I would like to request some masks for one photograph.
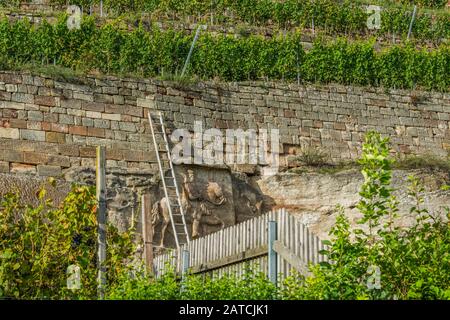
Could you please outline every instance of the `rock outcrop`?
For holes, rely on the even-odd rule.
[[[328,233],[335,221],[337,213],[336,207],[339,203],[344,207],[346,216],[350,219],[351,225],[356,226],[361,216],[356,206],[360,198],[359,193],[360,187],[363,181],[363,177],[357,169],[352,169],[330,174],[323,174],[315,172],[298,174],[294,173],[281,173],[266,179],[261,179],[256,181],[262,193],[266,196],[270,196],[274,208],[283,207],[299,218],[301,222],[307,225],[313,233],[324,239],[328,238]],[[449,184],[450,178],[450,172],[423,169],[417,170],[393,170],[392,187],[397,190],[393,193],[399,202],[399,218],[397,222],[399,226],[409,226],[415,221],[415,217],[408,212],[413,203],[413,199],[407,195],[408,175],[415,175],[421,179],[425,187],[423,207],[435,214],[444,213],[444,206],[450,207],[450,191],[441,190],[442,185]]]

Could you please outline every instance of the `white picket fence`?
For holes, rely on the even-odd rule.
[[[277,225],[277,248],[282,248],[282,252],[276,256],[277,272],[283,278],[290,275],[293,269],[306,270],[309,263],[315,264],[327,259],[318,252],[325,248],[320,239],[311,233],[306,226],[300,223],[296,217],[290,214],[284,209],[280,209],[262,215],[195,240],[182,246],[179,252],[175,249],[171,252],[156,256],[153,261],[155,274],[159,276],[165,271],[168,264],[176,268],[177,272],[183,272],[183,257],[189,261],[188,265],[192,273],[213,273],[219,275],[234,273],[241,274],[247,265],[268,274],[268,221],[275,221]],[[299,263],[304,266],[299,269]]]

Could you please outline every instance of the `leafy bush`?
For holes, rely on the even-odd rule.
[[[421,208],[423,188],[417,178],[410,177],[409,194],[413,201],[410,213],[416,217],[416,224],[410,228],[402,228],[395,226],[398,211],[397,202],[390,187],[392,161],[389,157],[388,139],[372,132],[367,135],[360,161],[364,180],[360,193],[361,199],[358,206],[363,218],[358,222],[360,226],[353,231],[341,208],[335,224],[330,233],[332,240],[323,242],[330,247],[322,253],[327,255],[332,263],[324,262],[312,267],[312,276],[306,278],[297,275],[287,278],[282,296],[288,299],[450,299],[450,230],[448,226],[450,212],[447,208],[447,221]],[[379,281],[376,280],[377,272],[379,269]]]
[[[362,217],[357,228],[352,229],[341,208],[335,224],[330,233],[332,240],[323,242],[329,247],[321,253],[328,257],[328,261],[310,267],[311,276],[292,275],[277,289],[264,274],[247,268],[242,276],[230,275],[219,277],[215,275],[186,275],[182,281],[169,265],[166,272],[156,279],[149,276],[144,269],[134,268],[128,259],[133,253],[133,232],[120,234],[111,226],[108,232],[107,286],[106,299],[218,299],[222,300],[279,299],[450,299],[450,210],[446,209],[446,221],[439,215],[430,213],[423,209],[423,187],[417,178],[411,176],[408,193],[413,202],[409,213],[417,219],[411,228],[396,226],[398,211],[397,201],[390,186],[393,161],[389,156],[388,139],[370,131],[366,137],[360,162],[364,180],[360,193],[361,198],[357,206]],[[66,299],[92,298],[96,296],[95,214],[96,206],[93,188],[75,186],[59,208],[55,208],[51,202],[45,199],[45,188],[39,192],[39,206],[21,206],[18,194],[8,194],[2,200],[0,212],[0,298],[8,297],[26,299],[53,298]],[[66,287],[66,268],[74,263],[82,267],[82,289],[78,292],[71,292]]]
[[[120,14],[127,12],[145,12],[175,18],[190,16],[196,16],[202,19],[208,19],[210,14],[214,13],[215,19],[220,22],[247,23],[254,25],[266,25],[275,24],[281,28],[292,27],[311,28],[313,24],[315,29],[331,34],[369,34],[374,33],[378,36],[395,35],[401,37],[406,37],[412,12],[412,6],[407,6],[402,4],[412,4],[411,0],[401,0],[398,5],[382,3],[382,29],[378,31],[371,31],[367,29],[366,23],[368,16],[365,5],[347,0],[342,1],[326,0],[303,1],[287,0],[282,2],[270,0],[216,0],[212,3],[208,1],[176,0],[146,0],[142,1],[130,0],[105,0],[104,5],[107,10]],[[432,40],[438,42],[444,39],[448,39],[450,30],[449,13],[444,11],[439,11],[432,14],[418,10],[412,32],[415,38],[426,40]],[[417,4],[432,7],[442,7],[446,4],[446,0],[422,0]],[[78,0],[70,3],[81,5],[85,7],[91,4],[98,4],[99,0]],[[66,5],[66,0],[54,0],[53,2],[60,5]]]
[[[5,195],[2,200],[0,206],[0,298],[8,297],[22,299],[34,299],[95,298],[97,294],[96,225],[96,208],[95,191],[89,187],[74,187],[59,208],[55,207],[52,202],[45,199],[46,189],[41,189],[38,194],[39,205],[35,207],[21,204],[19,192]],[[108,250],[106,266],[108,284],[113,285],[117,280],[117,276],[125,267],[124,258],[129,256],[133,252],[132,233],[128,232],[121,234],[114,227],[108,226]],[[78,265],[81,269],[81,290],[73,292],[67,289],[66,284],[67,276],[66,271],[69,265]]]
[[[308,148],[303,148],[301,154],[296,158],[305,165],[310,166],[317,166],[319,167],[327,164],[327,160],[329,156],[328,154],[318,148],[312,147],[306,147]]]
[[[189,73],[204,79],[219,78],[226,81],[235,81],[261,79],[301,80],[305,82],[333,82],[345,84],[372,85],[380,85],[396,88],[412,88],[419,87],[435,90],[447,91],[450,86],[449,72],[450,66],[450,47],[446,44],[433,51],[417,50],[412,44],[393,46],[379,52],[375,51],[373,41],[358,41],[350,42],[342,39],[332,42],[316,41],[312,49],[306,52],[302,49],[298,32],[268,39],[257,36],[238,38],[230,36],[213,36],[207,33],[200,37],[188,69]],[[65,23],[67,17],[61,17],[54,27],[45,22],[38,27],[32,27],[26,20],[13,23],[3,19],[0,23],[0,59],[3,68],[12,68],[22,64],[41,64],[52,63],[77,70],[87,71],[96,70],[106,73],[119,74],[134,74],[140,76],[155,76],[167,74],[179,74],[186,58],[193,36],[174,30],[163,31],[153,26],[149,32],[141,25],[132,32],[124,31],[120,19],[97,28],[93,19],[89,17],[84,19],[79,30],[69,31]]]

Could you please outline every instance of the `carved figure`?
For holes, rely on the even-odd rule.
[[[241,194],[242,199],[243,199],[248,210],[252,215],[257,216],[261,214],[262,204],[263,204],[263,200],[258,201],[256,195],[252,193],[249,193],[245,192]]]
[[[182,191],[182,205],[186,215],[192,217],[192,239],[198,238],[201,234],[201,224],[216,225],[220,225],[222,229],[224,226],[224,222],[216,215],[212,213],[207,206],[208,203],[218,206],[226,202],[226,199],[223,194],[222,188],[216,182],[210,182],[203,188],[195,184],[194,172],[191,170],[187,170],[187,175],[181,173],[183,178]]]
[[[163,247],[165,236],[166,231],[168,226],[170,223],[170,214],[168,206],[168,202],[166,197],[164,197],[159,201],[158,201],[153,204],[151,213],[152,215],[152,227],[153,231],[152,233],[154,236],[155,232],[155,228],[161,219],[161,215],[162,217],[162,227],[161,232],[160,247]]]
[[[217,206],[221,205],[226,202],[222,189],[216,182],[208,182],[205,188],[199,187],[195,182],[194,171],[188,170],[187,175],[181,173],[183,180],[181,194],[181,200],[186,218],[192,218],[192,239],[198,238],[203,233],[201,229],[203,224],[210,225],[220,225],[222,229],[225,223],[207,207],[207,203]],[[162,221],[160,246],[163,247],[167,228],[171,222],[167,199],[164,197],[152,206],[152,222],[153,234],[155,234],[155,227]]]

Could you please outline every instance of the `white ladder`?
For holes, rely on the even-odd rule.
[[[173,232],[177,248],[178,250],[182,244],[190,242],[185,216],[184,210],[182,206],[179,190],[171,157],[170,150],[163,118],[162,113],[152,114],[149,110],[148,115],[150,126],[152,136],[160,174],[163,186],[164,194],[167,202]],[[161,154],[166,154],[169,165],[169,169],[166,175],[161,158]],[[156,133],[162,135],[164,142],[164,149],[160,150],[156,137]]]

